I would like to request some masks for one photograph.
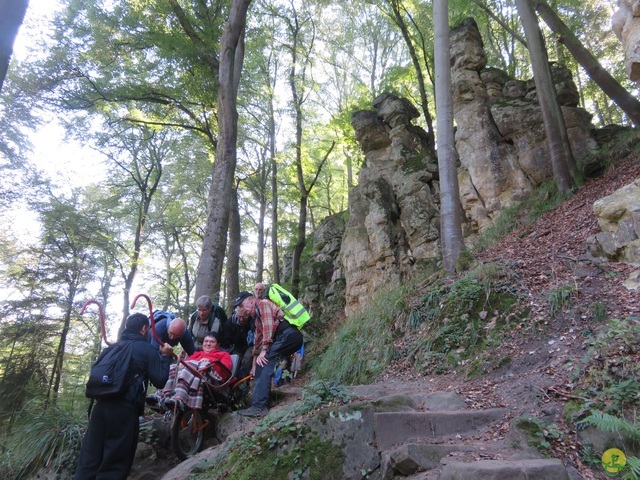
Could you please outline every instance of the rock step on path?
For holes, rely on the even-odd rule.
[[[561,460],[545,459],[521,441],[515,441],[513,437],[487,434],[493,429],[497,429],[505,424],[509,410],[504,408],[497,408],[482,410],[468,409],[465,404],[456,394],[448,392],[432,392],[418,397],[412,395],[414,402],[411,406],[399,401],[399,396],[381,398],[377,400],[378,410],[374,415],[374,426],[377,448],[381,456],[381,480],[415,479],[430,480],[570,480],[569,475]]]

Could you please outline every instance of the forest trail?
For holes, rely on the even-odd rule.
[[[610,318],[623,318],[640,315],[640,291],[628,291],[622,284],[634,268],[628,265],[608,263],[596,265],[584,256],[586,239],[600,231],[591,206],[596,200],[640,178],[640,159],[634,154],[622,163],[609,167],[601,176],[591,179],[570,199],[532,225],[516,230],[477,257],[480,262],[500,262],[518,269],[518,291],[531,299],[530,324],[517,326],[491,354],[496,359],[508,359],[502,367],[470,377],[457,370],[441,375],[417,376],[401,358],[371,385],[356,387],[361,393],[371,392],[408,393],[451,392],[460,397],[469,409],[481,411],[503,409],[507,412],[503,421],[497,422],[472,441],[477,442],[490,442],[509,437],[509,420],[524,415],[545,418],[557,426],[563,441],[553,445],[547,454],[563,461],[576,478],[603,479],[608,477],[587,467],[580,459],[575,427],[565,421],[563,414],[566,403],[576,397],[574,370],[587,353],[588,340],[595,326],[587,313],[591,304],[601,302],[606,306]],[[202,459],[211,455],[206,451],[179,466],[169,452],[166,459],[155,458],[154,477],[135,467],[132,479],[182,479]],[[549,317],[547,303],[549,292],[555,288],[569,284],[575,287],[570,313],[560,313],[554,318]],[[304,378],[294,387],[282,387],[275,410],[299,398]],[[245,423],[243,430],[251,427]]]

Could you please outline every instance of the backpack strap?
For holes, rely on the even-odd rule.
[[[90,420],[90,418],[93,407],[95,400],[96,399],[91,398],[90,401],[88,408],[87,415],[87,419]]]

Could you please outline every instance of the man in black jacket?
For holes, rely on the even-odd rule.
[[[83,441],[74,480],[91,480],[95,479],[114,480],[126,480],[131,469],[138,441],[139,425],[139,416],[143,413],[148,380],[157,388],[163,388],[168,378],[171,347],[165,344],[158,349],[153,347],[147,339],[150,327],[148,317],[140,313],[134,313],[127,318],[125,328],[119,341],[133,341],[131,357],[127,374],[133,381],[125,394],[113,399],[99,399],[92,410],[88,428]]]

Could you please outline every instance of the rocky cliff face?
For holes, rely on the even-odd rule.
[[[439,220],[439,190],[437,176],[437,160],[431,153],[424,130],[412,124],[412,120],[419,116],[417,109],[406,100],[390,94],[384,94],[374,100],[375,111],[358,111],[352,117],[352,126],[365,155],[365,163],[359,175],[358,185],[350,192],[348,220],[340,254],[346,284],[345,299],[347,312],[357,309],[377,290],[385,285],[396,284],[411,272],[413,264],[417,261],[435,261],[438,256]]]
[[[472,231],[477,232],[493,224],[501,210],[522,200],[532,189],[553,176],[542,116],[536,97],[534,80],[522,81],[513,79],[500,69],[486,68],[486,58],[481,37],[474,19],[466,19],[451,31],[451,51],[454,116],[457,127],[456,136],[456,147],[460,157],[459,180],[462,204],[472,224]],[[591,124],[591,114],[578,106],[579,96],[570,72],[564,68],[553,65],[552,72],[565,121],[573,154],[578,163],[585,163],[597,147]]]
[[[319,224],[309,242],[309,258],[304,264],[303,281],[306,287],[299,300],[307,307],[312,318],[324,318],[329,319],[344,309],[345,301],[345,279],[339,255],[346,226],[346,213],[342,212],[325,218]],[[320,326],[320,322],[311,322],[305,331],[313,331],[315,326]]]
[[[312,310],[326,290],[334,292],[333,282],[344,284],[346,313],[357,310],[383,286],[398,284],[413,273],[416,261],[436,265],[439,255],[439,188],[437,160],[432,154],[425,131],[412,123],[420,114],[408,100],[386,93],[373,101],[374,110],[358,111],[351,116],[355,134],[365,156],[358,183],[350,192],[349,213],[339,253],[333,240],[330,255],[321,252],[311,263],[325,265],[317,278],[310,274],[312,286],[307,292]],[[457,129],[455,140],[460,162],[458,173],[461,199],[466,216],[465,234],[473,236],[494,223],[501,210],[522,200],[532,189],[553,176],[542,118],[533,81],[517,81],[498,69],[486,67],[486,57],[481,36],[473,19],[466,19],[451,32],[451,54],[454,114]],[[568,70],[554,65],[553,74],[574,157],[579,164],[585,165],[597,147],[589,113],[578,107],[578,91]]]
[[[640,0],[618,0],[618,9],[614,14],[612,21],[612,26],[615,33],[623,44],[627,71],[629,78],[636,82],[640,81]]]

